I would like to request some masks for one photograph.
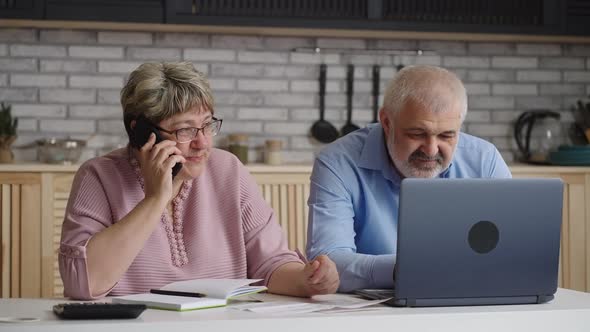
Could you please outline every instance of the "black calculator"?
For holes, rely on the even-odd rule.
[[[53,306],[53,312],[59,317],[63,319],[128,319],[137,318],[147,307],[143,304],[124,304],[100,302],[72,303],[61,303]]]

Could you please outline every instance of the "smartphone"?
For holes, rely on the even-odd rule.
[[[151,133],[154,133],[156,138],[155,145],[163,140],[159,130],[146,118],[144,116],[140,116],[136,121],[135,126],[131,132],[130,142],[133,147],[139,149],[146,144],[149,138]],[[182,167],[182,163],[176,163],[172,169],[172,176],[173,178],[178,174]]]

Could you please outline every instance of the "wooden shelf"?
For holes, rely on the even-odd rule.
[[[315,37],[381,39],[420,40],[464,41],[481,42],[516,42],[539,43],[579,43],[583,44],[590,43],[590,36],[542,35],[508,34],[467,33],[453,32],[430,32],[381,30],[296,28],[268,27],[236,26],[200,25],[176,24],[132,23],[88,21],[25,20],[21,19],[0,19],[0,28],[28,28],[51,29],[94,30],[165,32],[185,32],[215,34],[270,36],[297,37]]]

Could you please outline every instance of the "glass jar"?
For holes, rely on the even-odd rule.
[[[271,165],[280,165],[282,161],[281,159],[281,155],[282,141],[278,140],[266,140],[265,145],[265,163]]]
[[[232,134],[228,136],[229,145],[228,143],[228,150],[236,156],[243,164],[247,164],[248,160],[248,136],[243,134]]]

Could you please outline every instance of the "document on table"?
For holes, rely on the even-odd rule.
[[[314,312],[342,310],[347,312],[361,310],[365,310],[367,307],[387,301],[389,299],[371,300],[367,300],[344,294],[339,294],[321,295],[315,296],[310,299],[293,298],[291,297],[268,294],[262,295],[251,295],[250,299],[261,300],[264,302],[235,303],[229,306],[230,309],[249,311],[258,313],[273,314],[297,314]]]

